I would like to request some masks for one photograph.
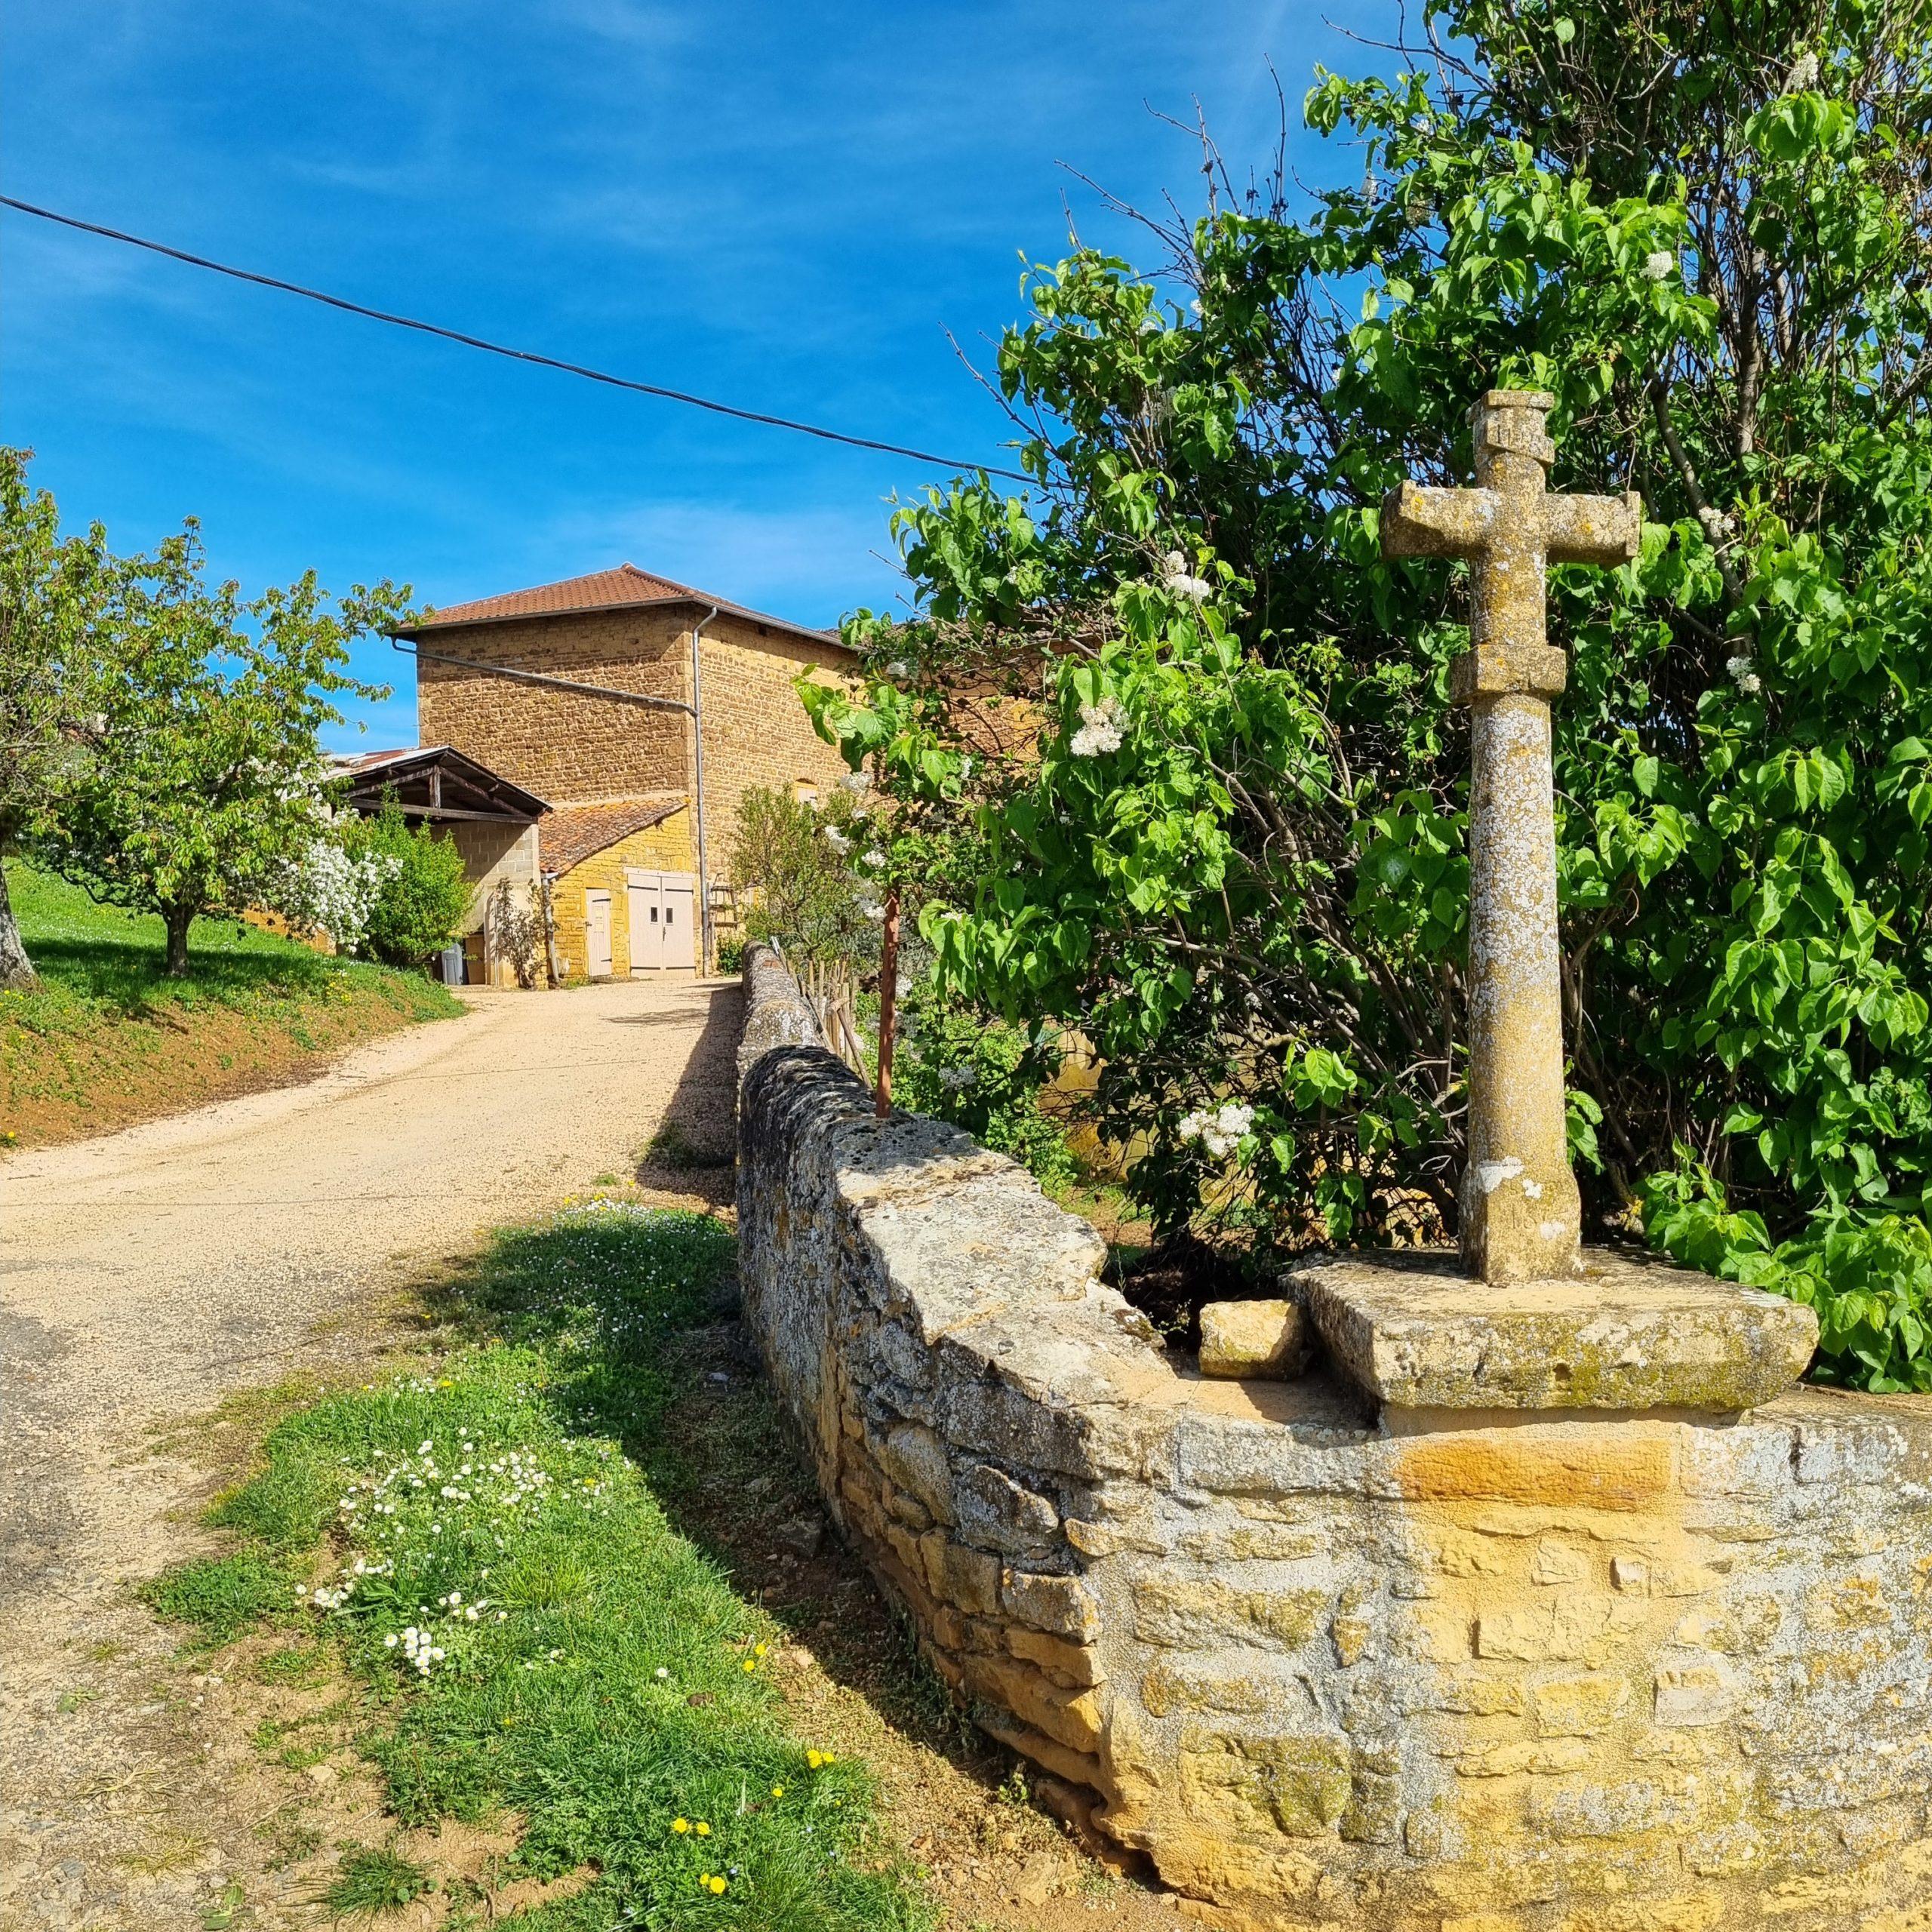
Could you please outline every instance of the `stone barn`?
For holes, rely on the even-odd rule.
[[[714,928],[734,922],[724,879],[742,797],[756,786],[815,794],[843,774],[843,761],[814,734],[793,686],[801,675],[836,681],[854,661],[838,638],[625,565],[439,610],[404,633],[417,654],[419,734],[426,743],[446,743],[554,808],[541,833],[562,976],[592,977],[701,965],[707,900]]]

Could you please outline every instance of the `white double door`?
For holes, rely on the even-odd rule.
[[[696,965],[695,883],[693,875],[629,869],[626,873],[631,970],[635,972],[672,969],[694,970]]]

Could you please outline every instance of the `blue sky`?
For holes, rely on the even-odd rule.
[[[11,194],[205,254],[563,358],[971,460],[999,460],[1008,426],[956,360],[946,329],[979,356],[1017,312],[1020,263],[1064,252],[1068,203],[1084,238],[1140,249],[1060,163],[1139,205],[1197,200],[1198,151],[1148,109],[1190,118],[1196,97],[1231,161],[1262,165],[1274,144],[1275,68],[1294,106],[1316,61],[1358,72],[1378,58],[1323,23],[1386,37],[1394,0],[1029,0],[888,6],[514,1],[66,0],[8,10],[0,177]],[[331,588],[389,576],[443,603],[629,561],[737,600],[813,624],[899,597],[884,500],[935,479],[919,465],[723,420],[381,328],[0,211],[0,436],[37,450],[36,474],[73,521],[101,518],[118,548],[146,547],[192,512],[202,518],[213,569],[253,589],[313,566]],[[397,688],[387,703],[358,707],[365,746],[414,740],[407,662],[375,646],[357,668]],[[1356,163],[1303,135],[1291,151],[1306,179],[1337,179]]]

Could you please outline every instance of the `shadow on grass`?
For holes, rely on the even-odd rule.
[[[605,1203],[502,1238],[480,1263],[442,1283],[431,1298],[432,1312],[472,1341],[537,1345],[568,1368],[545,1392],[567,1429],[614,1437],[641,1468],[673,1526],[718,1566],[737,1593],[775,1620],[836,1685],[860,1695],[890,1728],[943,1755],[991,1796],[1011,1772],[1014,1757],[965,1721],[936,1674],[918,1654],[913,1630],[827,1521],[804,1444],[777,1400],[738,1316],[735,1240],[719,1220],[685,1281],[666,1280],[654,1229],[688,1217]]]

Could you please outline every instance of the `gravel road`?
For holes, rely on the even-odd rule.
[[[153,1672],[174,1647],[136,1604],[131,1589],[194,1542],[191,1510],[205,1477],[165,1433],[236,1392],[270,1384],[292,1370],[345,1365],[366,1351],[384,1288],[469,1248],[491,1226],[544,1211],[604,1177],[631,1177],[638,1153],[669,1117],[690,1145],[727,1149],[737,987],[633,981],[553,995],[476,992],[463,1018],[411,1029],[354,1052],[321,1078],[0,1164],[0,1927],[195,1927],[215,1921],[234,1854],[197,1816],[219,1804],[218,1769]]]

